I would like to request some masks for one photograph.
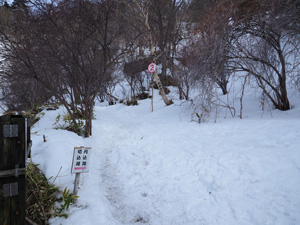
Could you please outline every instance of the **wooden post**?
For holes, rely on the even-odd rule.
[[[27,153],[29,151],[28,146],[28,138],[27,119],[21,116],[8,115],[0,117],[0,225],[25,225],[26,194],[27,186],[25,176],[25,172]]]
[[[80,178],[80,173],[76,173],[75,181],[74,182],[74,186],[73,195],[76,196],[78,195],[78,189]],[[73,201],[73,202],[76,206],[77,200],[77,198],[74,198]]]

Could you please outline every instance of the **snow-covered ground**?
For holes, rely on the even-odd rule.
[[[69,219],[57,218],[51,220],[52,225],[139,225],[144,224],[155,225],[300,225],[300,102],[295,97],[292,103],[295,107],[291,111],[283,112],[276,110],[262,112],[259,107],[259,101],[255,100],[250,104],[245,103],[244,119],[226,117],[220,119],[217,123],[209,122],[199,124],[191,121],[189,105],[175,100],[173,105],[166,107],[156,92],[154,103],[154,112],[151,112],[151,100],[140,101],[140,105],[130,107],[120,104],[107,107],[99,105],[95,107],[95,119],[93,123],[93,137],[84,139],[69,131],[52,129],[56,116],[64,110],[48,111],[32,129],[33,135],[32,160],[44,171],[47,177],[54,176],[62,169],[55,181],[62,189],[66,186],[73,190],[74,176],[71,171],[73,148],[81,146],[92,147],[90,166],[90,171],[81,175],[79,194],[78,207],[71,207]],[[46,135],[47,142],[43,143],[43,135]]]

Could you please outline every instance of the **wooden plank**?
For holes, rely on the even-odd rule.
[[[10,142],[8,138],[3,138],[4,134],[3,133],[3,125],[9,125],[10,123],[10,118],[7,116],[3,116],[5,117],[1,117],[0,122],[0,142],[1,150],[0,165],[0,170],[3,170],[14,169],[9,167],[11,167],[10,158]]]
[[[18,124],[19,128],[18,138],[16,140],[12,140],[15,138],[11,138],[11,159],[15,165],[11,166],[19,165],[19,168],[25,168],[26,165],[25,160],[26,156],[25,147],[28,144],[25,142],[27,133],[27,127],[25,124],[25,118],[18,116],[11,116],[11,124]],[[20,176],[19,178],[13,177],[13,182],[18,182],[18,190],[19,194],[15,196],[11,197],[11,210],[10,214],[11,220],[12,225],[21,225],[25,224],[26,197],[25,176]]]
[[[11,168],[10,147],[10,142],[8,138],[3,138],[4,134],[3,133],[3,125],[7,125],[10,124],[10,117],[8,116],[4,116],[0,118],[0,166],[0,170],[8,170],[13,168]],[[10,218],[10,207],[11,203],[10,198],[4,198],[3,195],[3,185],[12,182],[12,178],[10,177],[8,178],[1,178],[0,181],[0,224],[6,225],[10,225],[11,221]]]
[[[26,171],[26,168],[19,168],[17,172],[16,172],[16,169],[10,170],[0,171],[0,178],[5,177],[11,177],[16,176],[16,173],[19,175],[17,176],[25,175]]]

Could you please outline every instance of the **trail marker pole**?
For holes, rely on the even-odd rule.
[[[156,67],[157,67],[155,63],[153,62],[149,64],[148,68],[148,72],[151,73],[151,74],[156,72]],[[153,80],[153,75],[152,78],[152,96],[151,100],[152,110],[153,113],[153,107],[154,109],[153,104],[154,93]]]
[[[152,75],[152,95],[151,99],[152,113],[154,110],[154,101],[153,103],[154,97],[154,91],[153,80],[154,80]]]

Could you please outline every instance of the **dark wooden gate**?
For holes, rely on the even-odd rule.
[[[0,225],[25,225],[25,219],[26,199],[27,191],[27,185],[25,175],[26,169],[26,160],[30,152],[31,145],[30,136],[30,127],[26,118],[19,116],[9,115],[0,117]]]

